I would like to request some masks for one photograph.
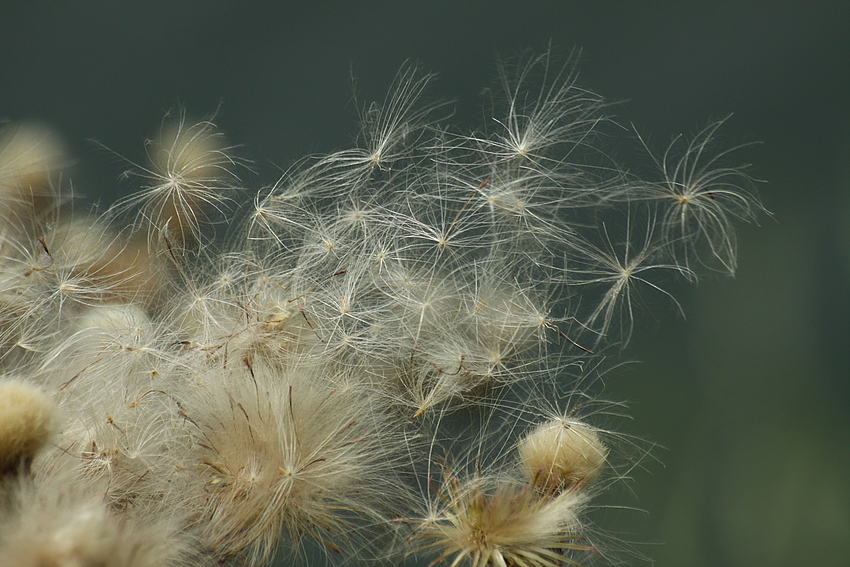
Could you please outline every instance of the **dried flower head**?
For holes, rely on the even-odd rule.
[[[578,516],[586,499],[580,492],[568,491],[557,494],[541,494],[530,486],[509,479],[477,476],[464,482],[444,469],[443,486],[437,491],[438,499],[435,510],[427,517],[416,522],[416,537],[427,541],[415,551],[437,550],[440,554],[430,565],[446,561],[452,567],[465,563],[472,567],[559,567],[565,564],[579,565],[574,555],[593,550],[581,534],[581,526]]]
[[[192,123],[181,113],[177,120],[165,122],[158,138],[149,142],[148,156],[149,166],[137,166],[127,174],[137,175],[147,181],[140,191],[119,202],[113,210],[117,212],[138,209],[137,222],[147,229],[150,244],[155,248],[161,248],[161,239],[165,239],[167,247],[179,250],[199,242],[203,222],[227,200],[227,191],[234,187],[233,170],[237,163],[222,133],[208,120]]]
[[[23,381],[4,379],[0,381],[0,475],[5,472],[13,472],[21,465],[27,466],[34,456],[47,442],[54,432],[56,421],[56,407],[53,401],[38,388]]]
[[[255,566],[272,556],[286,533],[294,544],[305,534],[334,551],[342,551],[339,541],[347,539],[356,526],[384,520],[394,504],[398,490],[393,470],[397,463],[394,427],[383,421],[380,415],[354,388],[322,386],[322,376],[310,370],[297,369],[285,375],[257,366],[224,382],[212,381],[199,387],[198,399],[184,404],[191,420],[196,426],[194,460],[181,465],[191,476],[195,489],[189,496],[190,504],[198,513],[197,524],[207,545],[222,558],[244,553],[249,564]]]
[[[164,518],[147,521],[138,521],[126,513],[117,513],[109,508],[100,495],[94,491],[64,476],[55,476],[44,484],[34,485],[29,482],[21,482],[15,493],[15,510],[0,517],[0,567],[170,567],[185,566],[192,553],[188,536],[179,533],[179,524]]]
[[[542,490],[560,492],[572,489],[579,489],[595,480],[604,466],[609,451],[602,443],[596,430],[582,421],[563,418],[555,418],[538,425],[520,441],[518,448],[520,462],[526,476],[535,487]]]

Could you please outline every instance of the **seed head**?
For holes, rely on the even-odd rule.
[[[13,472],[21,465],[27,466],[36,454],[47,442],[54,432],[56,419],[56,407],[53,401],[38,388],[22,381],[3,379],[0,383],[0,473]]]
[[[429,541],[415,551],[435,549],[441,553],[430,565],[451,559],[450,566],[455,567],[466,561],[470,567],[559,567],[565,564],[578,565],[573,554],[593,550],[579,533],[581,528],[578,516],[585,498],[576,492],[564,492],[550,497],[540,494],[529,486],[507,479],[483,478],[477,477],[465,482],[444,471],[443,487],[438,491],[440,506],[429,517],[419,522],[417,537]]]
[[[595,429],[581,421],[559,418],[555,418],[539,425],[520,441],[518,449],[521,465],[527,477],[535,488],[545,491],[563,492],[572,489],[578,489],[592,482],[601,472],[609,450],[602,444]]]

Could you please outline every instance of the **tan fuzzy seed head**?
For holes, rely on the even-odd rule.
[[[580,421],[556,418],[543,423],[534,428],[519,444],[519,456],[523,469],[533,485],[541,489],[559,492],[589,484],[599,475],[609,452],[600,440],[597,431],[590,426]]]
[[[431,564],[476,567],[558,567],[564,565],[582,566],[577,560],[580,555],[593,549],[581,534],[582,528],[579,517],[585,502],[585,495],[574,492],[564,492],[547,498],[521,484],[496,478],[457,479],[445,470],[444,486],[438,491],[440,505],[429,517],[415,522],[417,526],[416,539],[426,540],[416,551],[435,550],[441,554]]]
[[[223,192],[231,186],[231,168],[234,164],[223,136],[211,122],[187,123],[184,116],[178,121],[167,126],[162,132],[153,152],[149,154],[153,184],[147,188],[150,194],[143,199],[148,201],[146,214],[156,224],[153,228],[164,231],[169,237],[176,240],[171,244],[184,245],[198,240],[201,227],[211,209],[217,208],[225,199]]]
[[[150,252],[143,241],[136,239],[129,239],[101,225],[94,219],[77,217],[59,225],[49,245],[53,255],[60,255],[64,263],[72,267],[72,273],[90,283],[93,289],[99,290],[103,298],[109,300],[130,301],[145,305],[154,300],[165,284],[166,270],[160,258]]]
[[[54,431],[56,407],[52,400],[38,388],[19,381],[9,380],[1,380],[0,385],[0,472],[14,470],[20,463],[32,459],[42,446],[46,444]]]
[[[168,518],[136,518],[125,511],[111,510],[100,494],[89,494],[85,484],[66,478],[51,477],[36,485],[28,482],[19,483],[16,499],[19,503],[19,513],[0,516],[0,567],[169,567],[201,565],[191,560],[190,536],[180,533],[176,521]]]
[[[0,197],[5,209],[0,215],[7,215],[11,213],[22,214],[26,216],[37,214],[51,205],[55,198],[55,184],[58,179],[58,174],[69,165],[64,146],[56,134],[41,124],[33,123],[22,123],[4,130],[0,135]]]

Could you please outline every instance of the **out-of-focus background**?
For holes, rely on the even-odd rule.
[[[274,181],[281,169],[303,154],[343,147],[357,130],[350,72],[356,76],[359,101],[382,97],[400,64],[409,58],[440,75],[435,92],[457,101],[455,121],[472,126],[481,121],[481,89],[493,83],[496,57],[529,48],[581,49],[581,83],[619,104],[608,110],[623,124],[633,124],[659,150],[676,134],[694,132],[713,118],[734,114],[724,128],[724,143],[763,142],[738,152],[739,159],[752,163],[754,177],[769,181],[758,188],[773,217],[761,216],[760,225],[739,227],[740,271],[735,279],[707,276],[697,288],[678,291],[688,317],[685,322],[663,304],[643,320],[623,358],[642,362],[619,368],[606,375],[606,396],[627,401],[632,420],[622,430],[663,446],[632,472],[633,481],[614,488],[605,500],[646,511],[604,510],[598,524],[661,565],[716,566],[850,566],[850,3],[817,1],[701,2],[560,1],[298,2],[206,1],[134,2],[100,1],[62,3],[7,1],[0,8],[0,118],[43,120],[63,133],[77,162],[73,174],[76,192],[109,202],[133,188],[116,178],[128,166],[88,139],[96,139],[119,155],[143,160],[142,139],[155,133],[164,112],[183,104],[194,117],[218,111],[217,122],[258,172],[244,181],[253,188]]]

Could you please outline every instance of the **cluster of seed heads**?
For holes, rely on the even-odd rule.
[[[362,108],[360,134],[351,148],[299,161],[252,200],[242,198],[246,163],[210,120],[192,122],[182,112],[168,118],[126,177],[137,181],[137,190],[102,213],[80,214],[69,193],[67,155],[54,132],[28,123],[5,125],[0,144],[0,567],[70,566],[127,567],[273,564],[277,561],[386,561],[392,564],[547,567],[605,562],[613,551],[588,528],[591,497],[618,477],[618,437],[603,428],[606,404],[595,399],[589,376],[604,365],[604,354],[628,343],[638,302],[679,307],[665,288],[676,277],[691,281],[702,268],[730,272],[735,268],[734,220],[750,221],[761,208],[743,169],[725,164],[713,141],[717,122],[689,138],[679,137],[655,159],[655,178],[639,177],[619,165],[600,147],[613,124],[600,97],[578,86],[573,65],[556,65],[547,54],[504,63],[488,109],[493,118],[477,130],[457,133],[447,105],[430,98],[432,77],[412,67],[401,69],[385,100]],[[228,224],[226,240],[212,234],[222,219]]]

